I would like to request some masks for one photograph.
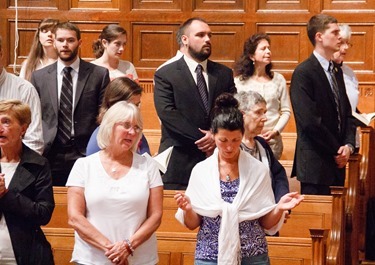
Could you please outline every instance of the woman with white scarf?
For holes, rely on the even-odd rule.
[[[240,148],[244,132],[243,114],[239,110],[237,101],[231,94],[223,94],[217,98],[213,112],[213,118],[211,128],[217,148],[212,156],[199,163],[193,168],[186,192],[178,191],[174,197],[179,208],[175,217],[190,230],[200,227],[197,237],[197,243],[195,255],[195,265],[209,265],[213,264],[226,265],[270,264],[268,254],[266,238],[264,228],[271,234],[277,233],[284,221],[284,212],[295,207],[303,200],[303,196],[296,192],[288,193],[281,198],[276,205],[269,175],[269,169],[262,163]]]

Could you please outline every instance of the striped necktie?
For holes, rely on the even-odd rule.
[[[195,71],[197,75],[197,87],[203,103],[205,110],[208,115],[209,112],[208,95],[207,86],[204,77],[202,73],[203,68],[202,65],[198,64]]]
[[[58,119],[58,131],[57,136],[61,143],[65,144],[69,141],[71,137],[72,125],[72,112],[73,90],[73,86],[71,73],[72,67],[65,67],[63,70],[63,75],[61,91],[60,98],[60,105]]]
[[[336,78],[334,70],[334,66],[332,62],[330,62],[329,67],[329,72],[331,79],[330,81],[335,103],[338,116],[338,128],[340,132],[341,130],[341,122],[340,103],[340,98],[339,89]]]

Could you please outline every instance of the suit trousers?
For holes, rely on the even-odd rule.
[[[84,156],[84,155],[80,153],[74,143],[74,138],[71,138],[66,144],[62,144],[58,139],[56,139],[50,151],[46,157],[49,161],[51,167],[52,177],[53,186],[65,186],[71,170],[74,164],[77,159]]]

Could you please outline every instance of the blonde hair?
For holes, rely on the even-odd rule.
[[[120,101],[111,106],[104,115],[98,132],[97,139],[98,145],[102,150],[109,146],[111,141],[112,141],[113,129],[116,123],[130,121],[135,121],[137,126],[141,129],[136,140],[131,147],[131,151],[135,152],[137,149],[140,138],[141,140],[142,134],[143,122],[139,108],[132,103],[128,103],[124,101]]]
[[[31,122],[31,111],[29,105],[25,104],[18,100],[11,99],[9,100],[1,100],[0,103],[0,114],[7,113],[11,115],[13,117],[18,121],[20,125],[25,125],[29,126]]]

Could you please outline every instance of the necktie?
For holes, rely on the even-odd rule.
[[[73,85],[72,80],[71,73],[72,67],[65,67],[63,70],[63,75],[61,91],[60,98],[60,105],[58,119],[58,132],[57,136],[61,143],[66,144],[70,140],[72,127],[72,112],[73,90]]]
[[[340,100],[339,90],[337,82],[334,71],[334,66],[332,62],[330,62],[329,67],[329,72],[331,79],[330,81],[332,90],[334,97],[336,108],[338,116],[338,126],[339,132],[341,129],[341,125],[340,106]]]
[[[206,113],[209,113],[208,94],[207,87],[202,71],[203,67],[199,64],[198,64],[195,71],[197,75],[197,87],[203,103]]]

